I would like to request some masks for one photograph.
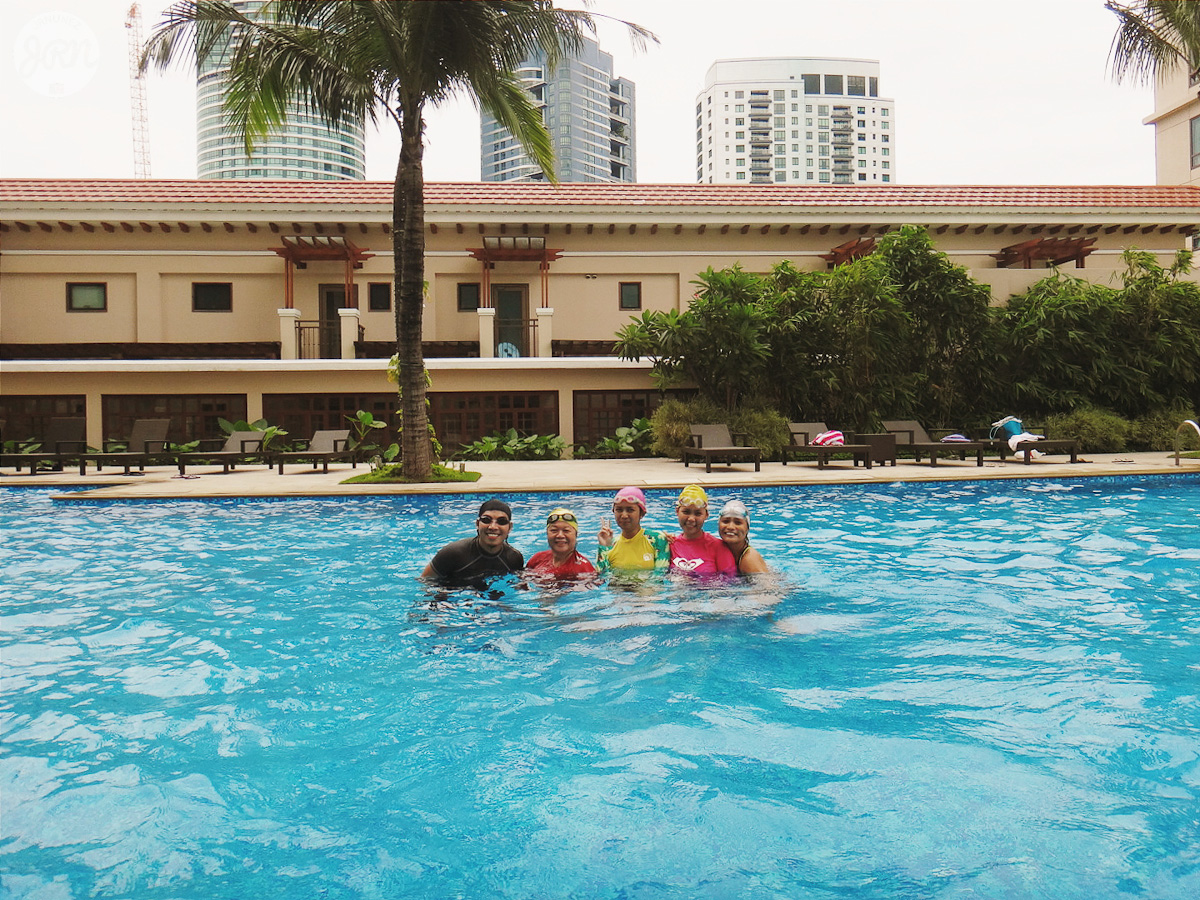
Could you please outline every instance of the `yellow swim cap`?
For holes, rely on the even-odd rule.
[[[578,526],[577,519],[574,513],[567,509],[559,507],[552,510],[547,517],[547,526],[561,521],[578,531]]]
[[[707,509],[708,503],[707,493],[697,484],[690,484],[681,491],[676,503],[676,507],[687,505],[701,506]]]

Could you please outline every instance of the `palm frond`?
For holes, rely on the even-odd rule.
[[[1121,3],[1116,0],[1108,0],[1105,6],[1117,16],[1119,23],[1110,48],[1109,68],[1118,82],[1127,77],[1140,82],[1149,82],[1184,65],[1192,75],[1200,68],[1200,3],[1195,0],[1141,0],[1135,3]]]

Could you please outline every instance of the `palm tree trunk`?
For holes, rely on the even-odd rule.
[[[402,471],[407,478],[426,481],[431,474],[432,454],[429,436],[424,362],[422,348],[422,330],[424,291],[423,106],[420,100],[410,100],[401,104],[401,149],[394,187],[393,210],[393,232],[396,303],[395,307],[399,389],[401,393],[401,435]]]

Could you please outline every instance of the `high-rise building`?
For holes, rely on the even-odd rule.
[[[226,66],[220,59],[212,58],[199,72],[197,80],[197,178],[204,179],[276,178],[311,180],[365,180],[365,127],[361,119],[340,128],[330,128],[316,113],[297,101],[289,103],[285,122],[280,128],[255,141],[253,155],[247,156],[242,136],[228,125],[223,108]],[[244,11],[252,13],[262,5],[254,0],[234,4]]]
[[[1156,82],[1154,93],[1155,108],[1153,114],[1144,119],[1144,123],[1153,125],[1155,130],[1156,180],[1157,184],[1200,184],[1200,98],[1197,93],[1200,77],[1194,76],[1182,64],[1176,70],[1166,73]]]
[[[699,183],[798,184],[875,184],[896,182],[895,101],[879,95],[879,61],[859,59],[786,58],[719,59],[708,70],[704,88],[696,100],[696,178]]]
[[[552,71],[541,54],[524,61],[517,73],[541,109],[554,146],[557,178],[565,182],[636,182],[636,156],[634,135],[635,85],[627,79],[614,77],[612,56],[601,50],[596,42],[585,38],[579,53],[563,58]],[[544,176],[510,132],[485,111],[481,126],[481,181],[488,182],[544,180]]]

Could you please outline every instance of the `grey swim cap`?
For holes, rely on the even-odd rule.
[[[720,512],[720,517],[730,516],[744,519],[748,524],[749,520],[747,509],[741,501],[735,500],[729,500],[722,508]]]

